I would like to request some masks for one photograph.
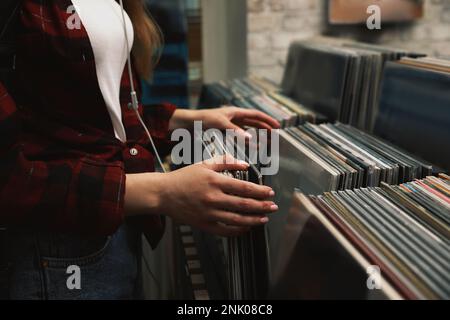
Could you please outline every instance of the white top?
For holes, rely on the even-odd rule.
[[[93,49],[99,86],[111,118],[116,138],[125,143],[126,137],[125,129],[122,122],[122,117],[120,101],[120,88],[121,80],[127,59],[127,53],[126,40],[124,31],[122,14],[120,5],[114,0],[71,0],[87,32]],[[134,39],[134,33],[132,24],[129,17],[125,12],[125,19],[128,33],[129,47],[131,49]]]

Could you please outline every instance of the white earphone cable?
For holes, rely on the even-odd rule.
[[[166,171],[163,164],[155,144],[149,130],[138,111],[139,104],[138,102],[137,93],[136,93],[133,79],[134,79],[132,70],[131,61],[131,52],[129,44],[128,34],[126,26],[125,12],[123,4],[123,0],[120,0],[120,4],[122,13],[123,26],[124,30],[127,53],[128,57],[127,62],[129,79],[130,83],[131,90],[130,94],[131,98],[131,101],[129,105],[135,112],[138,119],[140,123],[147,135],[150,141],[151,145],[162,171],[165,173]]]

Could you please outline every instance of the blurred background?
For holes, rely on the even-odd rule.
[[[374,146],[373,139],[382,139],[392,144],[370,151],[383,167],[385,158],[397,161],[399,154],[433,164],[432,174],[448,173],[450,169],[450,90],[450,0],[147,0],[149,10],[162,29],[165,39],[164,52],[151,84],[144,83],[144,103],[170,102],[185,108],[203,108],[233,105],[265,112],[281,122],[285,138],[280,144],[280,172],[264,182],[274,189],[280,210],[271,220],[263,234],[254,232],[248,243],[244,238],[236,252],[215,238],[196,231],[168,228],[162,245],[155,252],[144,250],[150,256],[146,261],[160,281],[149,275],[144,283],[151,298],[192,296],[196,299],[251,298],[281,297],[296,298],[385,298],[365,287],[366,272],[353,259],[334,247],[338,243],[330,236],[327,243],[316,228],[300,241],[302,226],[291,224],[287,218],[291,208],[294,188],[301,188],[307,195],[339,190],[324,180],[322,184],[317,177],[327,177],[326,171],[311,154],[330,162],[334,156],[321,148],[312,135],[305,139],[304,134],[310,126],[328,123],[328,129],[337,121],[351,126],[353,141],[348,145],[364,143]],[[376,11],[367,12],[373,4],[380,10],[380,29],[370,29],[366,22]],[[228,257],[244,252],[246,248],[252,248],[252,254],[239,256],[241,269],[235,265],[230,268]],[[432,173],[419,170],[420,176],[405,179],[409,181]],[[349,176],[347,168],[335,163],[337,168]],[[290,238],[286,230],[295,230],[297,238]],[[308,248],[307,245],[323,244],[324,248]],[[372,167],[370,160],[357,169]],[[256,267],[247,275],[244,266]],[[189,266],[185,272],[183,258]],[[328,271],[322,266],[333,266]],[[388,298],[398,297],[387,293]]]
[[[435,57],[450,57],[450,0],[380,0],[374,1],[356,0],[157,0],[147,0],[149,9],[165,35],[166,44],[163,57],[155,75],[152,86],[145,85],[144,101],[148,103],[169,101],[183,107],[196,106],[202,83],[239,78],[251,73],[281,83],[289,46],[294,40],[302,40],[321,35],[326,35],[397,47],[407,50],[418,51]],[[370,30],[366,27],[365,20],[368,16],[365,9],[371,4],[381,5],[383,19],[381,30]]]

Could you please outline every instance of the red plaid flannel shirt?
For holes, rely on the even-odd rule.
[[[148,140],[133,111],[128,109],[130,85],[125,69],[122,77],[121,90],[122,116],[128,140],[125,144],[115,138],[110,117],[98,84],[93,51],[85,28],[69,30],[67,23],[72,15],[70,0],[24,0],[20,19],[23,27],[18,38],[18,50],[15,63],[17,80],[14,100],[0,83],[0,223],[9,226],[40,228],[62,232],[71,232],[101,235],[112,235],[124,221],[124,200],[126,173],[154,172],[154,157]],[[169,152],[168,123],[175,109],[171,104],[155,106],[140,106],[139,111],[144,117],[161,154]],[[164,223],[161,217],[149,216],[139,218],[139,225],[154,247],[162,235]],[[137,156],[129,152],[131,148],[137,149]]]

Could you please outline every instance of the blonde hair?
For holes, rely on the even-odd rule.
[[[154,21],[146,8],[144,0],[124,0],[124,6],[133,24],[135,34],[134,43],[132,50],[133,60],[135,68],[142,79],[149,80],[152,74],[153,69],[158,62],[160,57],[163,44],[163,38],[162,33],[158,25]]]

